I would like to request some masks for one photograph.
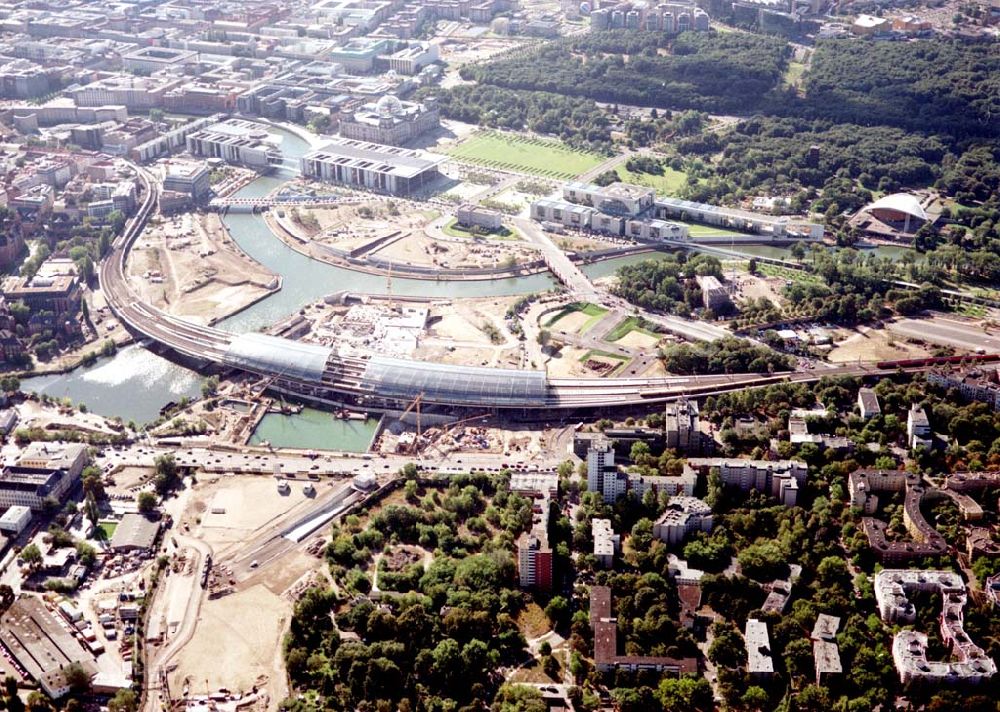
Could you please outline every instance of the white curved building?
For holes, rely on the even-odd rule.
[[[908,193],[896,193],[884,196],[863,208],[861,212],[866,213],[882,222],[892,225],[897,225],[901,223],[903,232],[912,232],[911,227],[916,228],[931,219],[916,196]]]

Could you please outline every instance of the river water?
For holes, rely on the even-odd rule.
[[[83,404],[96,413],[144,423],[155,419],[164,405],[199,393],[201,376],[136,345],[124,348],[115,356],[66,374],[29,378],[22,382],[22,390],[41,393]],[[388,291],[385,277],[352,271],[314,260],[295,251],[274,236],[261,217],[249,214],[230,214],[223,219],[237,244],[252,258],[283,278],[281,290],[220,323],[219,327],[238,333],[259,330],[333,292],[344,290],[360,293],[384,294]],[[548,272],[530,276],[500,280],[444,281],[393,278],[392,293],[397,295],[458,298],[465,297],[506,296],[547,290],[556,284]],[[584,266],[583,271],[593,279],[610,275],[620,266],[656,257],[654,253],[620,258]],[[259,197],[267,194],[293,176],[289,174],[260,177],[237,192],[239,197]],[[309,149],[308,143],[294,134],[274,127],[272,131],[282,136],[282,151],[295,160]],[[281,446],[290,421],[273,419],[267,423],[273,445]],[[748,254],[782,256],[786,254],[782,248],[748,246],[739,248]],[[309,447],[323,446],[314,442]]]

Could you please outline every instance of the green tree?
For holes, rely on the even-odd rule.
[[[157,497],[154,493],[147,491],[143,491],[138,494],[137,501],[139,512],[143,514],[150,514],[156,510],[158,503]]]
[[[138,696],[133,690],[129,689],[117,690],[113,698],[108,703],[108,712],[136,712],[138,708]]]
[[[41,564],[42,558],[42,554],[38,546],[33,542],[25,546],[20,553],[20,558],[30,569],[34,570],[37,566]]]
[[[492,708],[498,712],[545,712],[547,707],[539,690],[526,685],[510,684],[504,684],[499,689],[495,698]]]

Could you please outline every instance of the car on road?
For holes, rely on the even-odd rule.
[[[259,562],[257,560],[253,560],[252,562],[251,560],[250,567],[251,569],[255,569],[259,566]]]

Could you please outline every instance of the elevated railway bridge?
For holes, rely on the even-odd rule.
[[[145,170],[137,167],[141,185],[141,204],[113,245],[111,253],[101,266],[99,278],[112,311],[131,331],[194,363],[244,371],[269,379],[269,388],[316,402],[349,403],[370,410],[396,410],[420,396],[425,405],[453,409],[483,409],[513,411],[599,411],[663,402],[683,396],[710,394],[783,382],[809,382],[825,376],[847,375],[860,376],[894,373],[896,364],[861,364],[787,373],[617,378],[548,378],[545,371],[483,368],[376,356],[369,358],[341,356],[332,348],[254,333],[238,334],[185,321],[141,301],[130,288],[125,277],[125,263],[129,249],[141,233],[157,204],[156,184]],[[906,366],[919,371],[927,364]]]

